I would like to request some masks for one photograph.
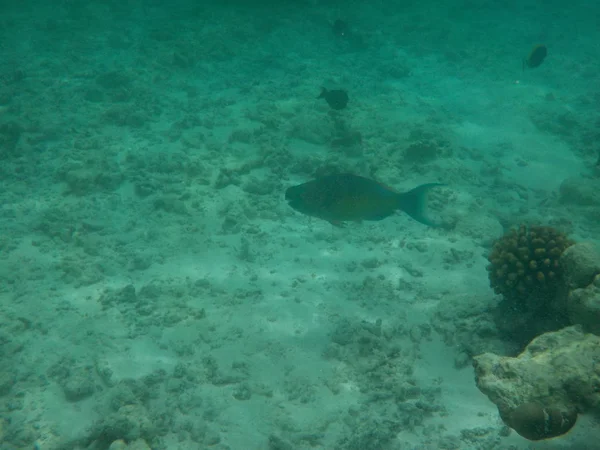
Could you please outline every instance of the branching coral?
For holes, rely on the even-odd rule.
[[[497,294],[502,294],[503,298],[494,313],[496,325],[501,334],[521,347],[538,335],[545,332],[559,329],[569,324],[566,308],[567,290],[560,258],[563,252],[574,243],[563,233],[551,227],[522,225],[516,230],[512,230],[496,241],[489,256],[490,263],[487,268],[491,286]]]

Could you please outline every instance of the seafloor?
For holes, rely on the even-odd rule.
[[[491,241],[522,221],[558,227],[576,240],[595,240],[600,228],[599,180],[597,171],[600,107],[598,6],[592,1],[357,1],[219,2],[116,0],[5,1],[0,2],[0,449],[102,449],[119,439],[155,449],[278,450],[594,449],[600,435],[598,423],[584,416],[566,437],[532,444],[504,427],[494,406],[475,386],[469,355],[501,347],[487,314],[497,300],[489,286],[485,266]],[[335,171],[366,175],[403,191],[425,182],[446,183],[431,205],[450,226],[430,229],[401,214],[379,222],[350,223],[342,229],[292,210],[282,197],[286,188]],[[322,86],[348,90],[348,108],[337,111],[316,98]],[[540,42],[548,46],[548,57],[539,68],[522,71],[522,59]],[[348,35],[336,36],[331,27],[337,18],[348,23]]]

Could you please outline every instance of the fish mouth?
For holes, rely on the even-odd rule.
[[[301,198],[301,194],[300,190],[295,187],[290,187],[292,188],[287,189],[285,194],[285,198],[289,206],[294,209],[301,212],[305,209]]]
[[[290,202],[296,202],[300,200],[300,193],[298,188],[294,186],[287,189],[285,193],[285,197],[286,201]]]

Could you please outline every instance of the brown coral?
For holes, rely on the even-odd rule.
[[[517,230],[513,229],[496,241],[488,258],[490,262],[487,268],[491,286],[497,294],[501,294],[508,300],[529,299],[550,294],[554,291],[561,280],[562,272],[559,260],[564,250],[574,243],[563,233],[549,226],[533,226],[521,225]]]
[[[577,413],[574,409],[564,410],[554,407],[549,408],[535,402],[523,403],[513,411],[509,417],[508,424],[522,436],[529,440],[536,441],[556,437],[565,434],[575,425],[577,418]]]

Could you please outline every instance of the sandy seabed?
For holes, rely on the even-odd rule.
[[[498,300],[488,285],[486,256],[494,239],[523,222],[556,226],[578,240],[594,240],[598,234],[597,126],[599,101],[596,17],[582,3],[563,15],[563,6],[528,2],[519,5],[376,2],[371,4],[324,2],[194,4],[146,2],[26,2],[0,4],[0,227],[0,449],[102,449],[121,439],[140,449],[291,450],[594,449],[599,424],[585,416],[567,437],[533,444],[505,428],[494,406],[475,386],[470,354],[503,349],[488,313]],[[351,223],[341,229],[291,210],[282,196],[286,188],[335,171],[358,173],[404,191],[429,181],[447,184],[431,198],[431,209],[451,226],[433,230],[401,214],[379,222]],[[322,85],[346,89],[351,97],[347,109],[335,111],[316,98]],[[522,72],[521,59],[540,41],[549,46],[549,57],[539,68]],[[331,26],[339,17],[349,24],[351,34],[336,38]]]

